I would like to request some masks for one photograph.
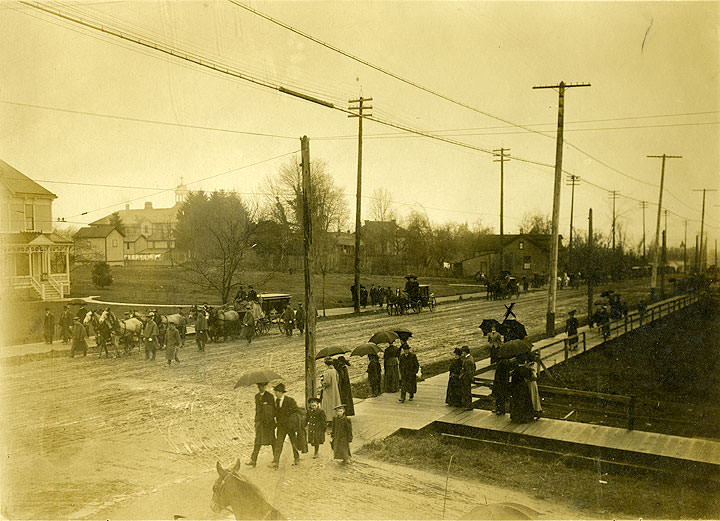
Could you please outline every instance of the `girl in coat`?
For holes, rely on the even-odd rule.
[[[325,413],[320,407],[320,401],[317,397],[308,399],[309,407],[307,414],[307,442],[314,447],[314,453],[313,458],[317,458],[320,445],[324,444],[326,428],[326,417]]]
[[[369,361],[367,369],[368,377],[368,382],[373,396],[378,396],[381,392],[381,382],[382,378],[381,373],[381,367],[378,355],[372,354],[368,354]]]
[[[349,443],[353,440],[351,420],[345,414],[345,408],[343,403],[335,407],[335,416],[333,420],[331,436],[331,444],[333,449],[334,459],[341,459],[346,465],[351,457]]]
[[[385,375],[385,386],[384,391],[388,393],[398,392],[400,380],[399,369],[399,362],[398,358],[399,354],[399,348],[391,343],[390,342],[384,353]]]

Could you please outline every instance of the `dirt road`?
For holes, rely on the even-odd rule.
[[[267,365],[284,376],[290,395],[303,399],[304,343],[298,335],[289,339],[276,334],[256,339],[250,346],[240,341],[209,345],[206,353],[198,353],[192,344],[180,350],[181,364],[168,369],[161,351],[154,362],[145,362],[139,353],[123,359],[98,359],[94,352],[86,358],[48,359],[1,367],[0,413],[2,417],[2,515],[11,518],[86,518],[107,517],[142,518],[165,518],[177,513],[188,517],[214,518],[208,504],[216,459],[229,465],[237,456],[245,460],[252,445],[253,388],[232,389],[237,376],[247,370]],[[438,477],[396,479],[396,471],[371,462],[360,462],[343,471],[327,458],[309,462],[293,475],[285,451],[280,472],[274,473],[260,466],[270,460],[269,452],[262,453],[257,471],[251,470],[270,498],[296,494],[293,501],[282,501],[288,516],[306,518],[404,518],[439,517]],[[486,342],[477,326],[483,317],[502,317],[504,302],[466,301],[442,306],[434,313],[397,317],[380,315],[345,318],[321,323],[318,333],[318,347],[337,345],[349,347],[367,340],[373,331],[398,324],[415,331],[415,344],[421,364],[447,357],[453,347],[464,344],[479,346]],[[545,294],[521,296],[515,310],[531,332],[544,328]],[[581,308],[585,298],[581,291],[560,291],[558,318],[571,308]],[[336,481],[343,492],[342,500],[318,493],[319,486]],[[366,359],[352,359],[351,379],[364,379]],[[462,486],[450,506],[457,514],[465,498]],[[174,498],[162,512],[150,513],[161,497]],[[556,517],[574,517],[548,504],[540,508]],[[169,511],[182,504],[185,512]],[[504,500],[494,494],[490,502]],[[144,497],[151,510],[143,510]],[[384,496],[391,504],[382,506]]]

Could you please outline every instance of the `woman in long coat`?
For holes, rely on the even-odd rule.
[[[390,343],[384,352],[385,380],[384,392],[393,393],[399,391],[399,362],[398,358],[399,352],[399,348]]]
[[[338,388],[340,396],[340,403],[345,404],[345,412],[346,416],[354,416],[354,408],[351,385],[347,368],[349,363],[343,356],[339,356],[335,361],[335,366],[338,376]]]
[[[449,376],[446,394],[446,404],[452,407],[458,407],[462,406],[461,389],[460,375],[462,371],[462,352],[458,347],[453,350],[454,358],[449,369]]]
[[[381,368],[378,355],[370,354],[368,356],[369,360],[367,369],[369,385],[374,396],[381,394],[381,380],[382,382]]]
[[[399,367],[401,379],[400,385],[401,391],[400,401],[405,402],[406,393],[408,394],[411,401],[417,391],[417,373],[420,366],[416,355],[411,350],[411,346],[404,342],[402,349],[403,351],[399,358]]]
[[[338,385],[338,374],[333,364],[332,358],[328,357],[323,360],[326,365],[326,370],[321,380],[322,395],[321,400],[321,406],[326,415],[327,420],[331,422],[335,413],[334,411],[336,406],[341,404],[340,395]]]
[[[526,423],[531,422],[534,418],[534,413],[533,406],[528,384],[532,380],[533,375],[531,370],[524,361],[512,372],[510,388],[511,388],[510,411],[511,421],[517,423]]]

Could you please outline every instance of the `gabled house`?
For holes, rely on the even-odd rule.
[[[105,262],[110,265],[120,266],[124,265],[124,235],[120,232],[112,225],[96,225],[80,229],[73,237],[75,258],[75,262]]]
[[[26,176],[10,165],[0,159],[0,254],[2,258],[1,270],[3,283],[7,288],[30,288],[43,300],[63,298],[70,291],[70,266],[69,254],[72,243],[52,232],[52,203],[57,196]]]

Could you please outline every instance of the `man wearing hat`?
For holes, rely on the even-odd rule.
[[[299,464],[299,452],[297,448],[297,429],[299,410],[296,401],[291,397],[285,395],[286,389],[282,382],[273,387],[276,399],[275,404],[275,416],[277,428],[274,456],[272,467],[276,469],[279,467],[279,462],[286,436],[289,437],[293,453],[294,460],[293,465]]]
[[[196,344],[199,352],[204,352],[207,339],[208,322],[205,310],[202,307],[196,306],[195,333]]]
[[[417,391],[417,373],[420,368],[417,356],[413,353],[410,345],[404,340],[401,346],[402,351],[399,358],[400,386],[400,397],[399,402],[404,403],[406,398],[406,393],[409,394],[409,400],[413,400],[414,395]]]
[[[579,323],[576,317],[575,318],[576,310],[574,309],[568,312],[569,317],[566,321],[566,329],[568,340],[569,349],[573,350],[577,349],[578,343],[578,331]]]
[[[71,346],[70,356],[74,357],[76,351],[83,351],[83,356],[87,356],[87,333],[78,316],[72,318],[73,320],[72,345]]]
[[[467,410],[473,410],[471,389],[476,367],[474,359],[470,353],[469,346],[466,345],[461,347],[463,355],[462,369],[460,377],[461,383],[461,405]]]
[[[252,311],[252,306],[248,303],[243,319],[243,335],[247,340],[248,345],[251,343],[255,333],[255,317]]]
[[[275,400],[272,394],[267,389],[268,382],[261,382],[256,384],[259,392],[255,395],[255,415],[254,419],[255,431],[255,437],[253,451],[248,462],[246,464],[255,467],[257,459],[261,446],[270,446],[274,453],[276,439],[275,434]]]
[[[145,355],[145,360],[155,360],[159,333],[159,329],[153,315],[152,311],[147,320],[143,331]]]

